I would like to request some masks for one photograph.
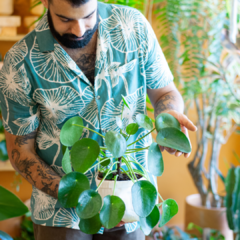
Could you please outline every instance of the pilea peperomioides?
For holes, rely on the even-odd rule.
[[[164,165],[162,155],[158,145],[173,148],[186,153],[191,152],[191,146],[189,140],[181,130],[179,122],[171,115],[164,113],[156,117],[155,128],[153,126],[153,121],[147,116],[143,114],[136,115],[136,123],[131,123],[123,130],[123,113],[121,117],[116,117],[116,123],[120,130],[119,132],[112,131],[108,131],[105,136],[87,127],[83,126],[83,120],[78,116],[70,119],[63,125],[60,135],[60,140],[63,146],[63,152],[62,167],[66,174],[60,181],[58,197],[59,201],[65,208],[76,207],[76,211],[80,219],[79,228],[84,232],[88,234],[93,234],[98,232],[102,226],[108,229],[115,227],[121,221],[129,204],[115,193],[115,187],[120,176],[124,175],[128,177],[128,181],[132,183],[129,199],[132,199],[131,205],[137,218],[135,220],[140,221],[141,228],[145,235],[149,235],[153,227],[157,225],[160,220],[160,226],[166,224],[178,211],[178,206],[174,199],[170,199],[164,200],[158,192],[155,185],[150,180],[150,175],[155,176],[161,176],[164,170]],[[91,189],[89,181],[85,174],[90,170],[98,166],[100,182],[96,189]],[[156,139],[157,143],[153,142],[151,145],[144,148],[132,148],[131,146],[135,144],[151,134],[156,129],[158,134]],[[115,184],[111,195],[108,195],[103,198],[99,193],[99,189],[105,180],[111,180]],[[104,146],[99,146],[98,142],[89,138],[80,139],[84,129],[91,131],[103,138]],[[142,166],[133,156],[133,152],[148,151],[148,162],[147,167]],[[131,136],[137,133],[140,128],[143,128],[149,132],[134,142],[129,142]],[[124,97],[122,96],[123,102],[122,113],[125,107],[130,108]],[[124,221],[134,221],[131,217],[128,218],[124,217]],[[162,216],[160,217],[159,207],[162,207]],[[133,164],[137,165],[139,169],[134,169]],[[158,196],[162,201],[158,204]],[[125,169],[122,166],[124,163]]]

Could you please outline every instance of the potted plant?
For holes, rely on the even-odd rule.
[[[223,179],[225,183],[226,193],[224,204],[227,209],[227,217],[229,228],[233,230],[234,231],[236,235],[235,240],[239,240],[240,238],[240,168],[238,165],[237,167],[233,166],[229,169],[226,179]],[[239,162],[240,164],[240,159],[235,153],[235,155]]]
[[[15,195],[6,189],[1,186],[0,187],[0,221],[1,221],[16,217],[19,217],[25,214],[29,211],[26,205]],[[8,234],[2,231],[0,231],[0,239],[5,240],[13,240]]]
[[[181,130],[179,122],[172,116],[168,114],[161,114],[156,118],[155,127],[154,129],[152,119],[143,114],[136,115],[136,123],[129,124],[126,129],[122,129],[122,118],[116,118],[116,124],[120,127],[120,132],[108,131],[104,136],[88,128],[83,126],[83,120],[79,117],[74,117],[70,119],[63,125],[60,135],[60,140],[63,146],[63,156],[62,165],[66,175],[62,177],[59,187],[58,198],[63,207],[76,207],[76,212],[80,218],[80,222],[79,226],[82,231],[88,234],[92,234],[97,233],[102,226],[108,229],[115,227],[122,220],[129,222],[140,221],[141,228],[145,235],[149,235],[153,227],[157,225],[160,220],[160,226],[165,225],[178,211],[178,204],[172,199],[163,200],[156,188],[151,182],[151,173],[155,176],[161,176],[164,170],[164,166],[161,152],[158,145],[174,148],[183,152],[191,152],[191,148],[189,140]],[[157,143],[154,142],[149,146],[145,148],[131,148],[134,144],[151,134],[156,129],[158,134],[156,139]],[[98,186],[96,190],[90,189],[90,185],[88,179],[84,174],[98,165],[99,173],[97,179]],[[103,138],[105,146],[99,146],[97,142],[92,139],[86,138],[79,140],[82,134],[84,128],[94,132]],[[148,151],[148,167],[141,166],[132,154],[141,151]],[[130,136],[136,134],[139,128],[143,128],[149,131],[146,135],[134,142],[129,142]],[[124,97],[122,96],[123,103],[122,112],[125,107],[130,108]],[[160,216],[159,207],[163,208],[162,209],[161,221]],[[159,195],[162,203],[157,203]],[[104,185],[108,181],[108,190]]]

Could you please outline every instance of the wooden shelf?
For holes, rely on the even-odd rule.
[[[12,36],[0,36],[0,41],[18,41],[25,37],[25,35],[23,34],[18,34],[20,35]]]
[[[2,162],[4,161],[0,161],[0,172],[3,171],[15,171],[12,166],[9,160],[7,161]]]

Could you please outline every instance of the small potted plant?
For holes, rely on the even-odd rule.
[[[97,233],[102,226],[108,229],[115,227],[121,221],[129,222],[140,221],[141,228],[145,235],[149,235],[153,227],[157,225],[160,220],[160,226],[165,225],[178,211],[178,206],[174,199],[170,199],[164,200],[150,180],[151,176],[161,176],[163,172],[164,167],[162,155],[158,145],[173,148],[186,153],[191,152],[191,146],[189,140],[181,130],[179,122],[172,116],[168,114],[160,114],[156,119],[155,124],[156,128],[153,127],[153,121],[147,116],[139,113],[136,117],[136,123],[129,124],[126,129],[122,129],[122,118],[116,118],[116,123],[121,128],[120,132],[108,131],[104,136],[95,131],[83,126],[83,120],[78,116],[70,119],[63,125],[60,135],[60,140],[63,146],[63,156],[62,165],[66,175],[62,177],[59,187],[58,198],[60,202],[65,208],[76,207],[76,211],[80,219],[79,227],[84,233],[91,234]],[[156,129],[158,134],[156,139],[157,143],[154,142],[149,146],[145,148],[139,148],[133,149],[132,146],[151,134]],[[88,179],[84,174],[98,165],[99,173],[96,181],[98,186],[96,190],[90,189],[90,185]],[[84,128],[97,134],[103,138],[105,146],[100,146],[95,140],[87,138],[80,139]],[[148,165],[145,169],[132,155],[140,151],[148,151]],[[143,128],[149,131],[146,135],[134,142],[129,142],[130,136],[136,134],[139,128]],[[130,108],[124,97],[122,97],[123,101],[122,112],[125,107]],[[162,209],[161,221],[160,216],[159,207],[163,208]],[[104,185],[108,181],[109,190]],[[158,203],[158,196],[160,197],[162,203]],[[137,170],[133,165],[139,166]]]

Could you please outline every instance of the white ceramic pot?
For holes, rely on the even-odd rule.
[[[14,10],[13,5],[13,0],[0,0],[0,15],[2,15],[7,16],[12,14]]]
[[[122,219],[122,221],[127,222],[132,222],[139,221],[139,217],[135,212],[133,208],[132,202],[132,198],[131,189],[133,185],[133,183],[130,179],[126,181],[117,181],[116,184],[115,193],[114,195],[119,197],[124,201],[126,209],[125,208],[125,213]],[[114,180],[105,180],[102,184],[98,190],[98,193],[101,195],[102,199],[106,196],[109,195],[113,195],[114,184]],[[97,187],[101,181],[97,177],[96,179]]]

